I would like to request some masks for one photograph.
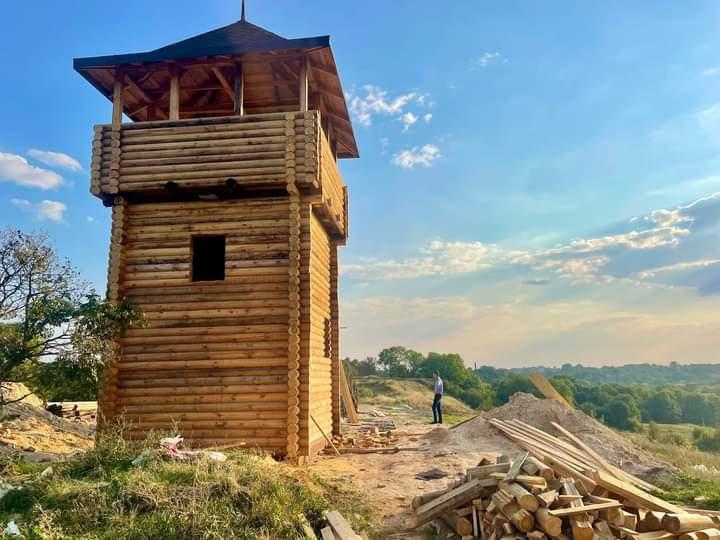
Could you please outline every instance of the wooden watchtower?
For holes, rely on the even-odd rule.
[[[337,159],[359,156],[328,36],[288,40],[248,22],[243,14],[241,21],[149,52],[74,59],[74,68],[113,103],[112,123],[94,127],[91,192],[113,209],[107,293],[114,302],[126,297],[145,313],[146,327],[130,330],[116,345],[116,354],[99,393],[100,410],[106,422],[124,414],[132,439],[177,424],[183,435],[197,446],[242,442],[292,457],[312,455],[326,444],[311,415],[327,434],[340,430],[340,385],[338,305],[338,247],[347,241],[347,189],[338,171]]]

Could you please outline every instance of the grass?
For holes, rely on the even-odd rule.
[[[634,444],[659,458],[677,467],[679,473],[655,482],[664,492],[662,496],[667,499],[690,506],[720,511],[720,454],[702,451],[692,446],[692,433],[696,426],[688,424],[656,424],[654,438],[649,438],[647,425],[641,433],[623,433],[623,435],[629,437]]]
[[[14,519],[27,539],[190,539],[304,539],[303,524],[307,522],[317,530],[323,524],[323,512],[337,508],[357,530],[373,534],[372,509],[364,497],[340,484],[311,477],[302,470],[279,463],[264,455],[241,451],[229,453],[227,462],[216,462],[206,459],[191,463],[180,462],[157,451],[157,439],[134,445],[112,436],[96,449],[62,464],[52,464],[53,474],[40,475],[47,466],[14,461],[0,462],[0,474],[6,482],[22,488],[10,492],[0,500],[0,524]],[[142,453],[145,458],[141,465],[133,465],[133,460]]]
[[[427,410],[430,419],[433,395],[431,382],[425,383],[415,380],[389,379],[367,379],[365,380],[357,380],[358,396],[362,403],[370,403],[374,406],[408,406],[417,411]],[[444,395],[442,402],[444,421],[450,424],[478,413],[462,402],[448,395]]]

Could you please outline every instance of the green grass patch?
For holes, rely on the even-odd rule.
[[[304,539],[303,523],[307,522],[317,529],[322,524],[325,510],[337,509],[350,521],[358,532],[366,530],[372,537],[373,525],[370,517],[375,513],[365,498],[340,484],[312,478],[301,470],[275,461],[264,455],[243,451],[229,453],[227,462],[216,462],[205,459],[192,463],[178,462],[156,450],[156,440],[134,445],[114,438],[101,442],[99,448],[61,464],[53,464],[53,473],[45,476],[38,474],[45,468],[9,460],[0,465],[4,480],[22,488],[10,492],[0,500],[0,523],[14,519],[27,539],[186,539]],[[132,461],[143,452],[145,458],[142,464],[133,465]]]

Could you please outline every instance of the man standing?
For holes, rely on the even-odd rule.
[[[443,382],[439,375],[439,372],[435,371],[431,374],[434,380],[434,398],[432,407],[433,415],[434,420],[433,420],[432,424],[443,424],[442,418],[441,401],[443,394]]]

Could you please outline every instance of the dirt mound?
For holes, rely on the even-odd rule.
[[[32,393],[21,401],[7,404],[0,419],[0,456],[20,456],[29,461],[53,461],[78,451],[84,451],[92,448],[94,441],[94,426],[85,422],[71,421],[58,417],[42,408],[42,400]],[[16,399],[29,394],[28,389],[21,384],[13,383],[12,387],[6,399]]]
[[[521,452],[520,448],[503,436],[488,423],[488,419],[512,420],[517,419],[556,436],[560,436],[551,424],[556,422],[585,442],[609,462],[633,474],[647,478],[672,467],[638,448],[617,433],[580,411],[568,408],[555,400],[539,399],[527,393],[515,393],[505,405],[486,412],[453,430],[450,444],[462,450],[478,450],[479,445],[483,450],[495,446],[498,452],[515,455]]]

